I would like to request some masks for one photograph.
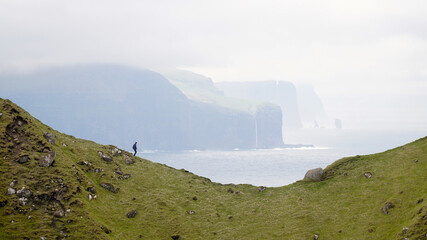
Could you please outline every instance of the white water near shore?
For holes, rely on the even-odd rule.
[[[260,186],[276,187],[290,184],[303,178],[307,170],[319,167],[325,168],[326,166],[343,157],[381,152],[410,142],[427,135],[426,131],[385,131],[335,130],[320,129],[313,131],[304,130],[288,133],[288,143],[296,143],[313,144],[317,147],[311,148],[279,149],[267,149],[220,151],[202,151],[198,150],[175,152],[163,152],[149,151],[138,153],[139,156],[179,169],[185,169],[200,176],[206,177],[215,182],[226,184],[230,183],[237,184],[249,184]]]

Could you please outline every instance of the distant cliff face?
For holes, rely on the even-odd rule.
[[[302,122],[305,127],[312,127],[316,122],[322,126],[328,125],[328,121],[323,105],[321,98],[317,94],[314,89],[311,85],[297,85],[297,90],[299,110]]]
[[[205,149],[208,145],[210,149],[222,149],[245,148],[255,148],[255,124],[253,116],[247,113],[233,110],[209,104],[193,101],[191,104],[191,111],[189,117],[189,123],[192,127],[189,130],[189,138],[192,139],[193,145],[195,149]]]
[[[283,143],[281,131],[277,132],[277,129],[281,129],[282,125],[282,113],[280,107],[275,105],[269,104],[265,104],[260,106],[259,106],[257,111],[255,115],[256,121],[257,148],[283,147]]]
[[[198,106],[204,106],[199,110],[203,112],[203,116],[209,116],[208,119],[201,117],[202,121],[209,122],[211,126],[215,126],[218,128],[212,133],[220,139],[226,140],[235,136],[245,136],[244,139],[233,139],[233,142],[238,143],[239,147],[247,146],[263,148],[283,147],[282,132],[282,111],[279,106],[269,103],[264,103],[264,100],[257,101],[236,97],[232,98],[225,96],[223,92],[216,87],[211,79],[198,74],[187,71],[177,70],[165,74],[170,81],[192,99],[199,102]],[[208,115],[221,110],[221,116],[227,116],[229,117],[218,119]],[[210,109],[207,113],[205,109]],[[225,118],[227,121],[222,122]],[[219,120],[218,122],[213,122]]]
[[[152,71],[114,65],[86,65],[80,66],[49,69],[28,74],[18,75],[0,76],[0,84],[9,87],[0,89],[0,97],[9,98],[27,109],[38,118],[55,128],[77,137],[90,139],[107,144],[114,144],[124,147],[130,147],[137,140],[141,149],[164,149],[168,150],[191,149],[217,149],[250,148],[255,147],[255,123],[254,116],[247,112],[235,110],[211,104],[190,100],[177,88],[161,75]]]
[[[260,82],[222,82],[214,84],[224,92],[224,95],[227,96],[239,98],[259,101],[272,103],[280,106],[283,114],[283,124],[285,128],[301,128],[302,126],[299,112],[297,95],[295,87],[292,83],[281,81],[262,81]]]

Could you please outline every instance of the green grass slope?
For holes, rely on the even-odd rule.
[[[426,239],[427,223],[427,137],[398,148],[377,154],[344,158],[327,167],[322,181],[316,182],[302,181],[283,187],[266,189],[249,185],[221,185],[183,170],[178,170],[137,157],[125,151],[118,152],[114,146],[105,146],[63,134],[51,129],[8,100],[0,100],[0,210],[0,239],[92,239],[313,239],[315,235],[322,239]],[[41,167],[38,162],[51,152],[56,152],[55,162],[49,167]],[[49,143],[43,133],[52,133],[57,137],[54,144]],[[104,188],[101,184],[112,184],[114,193]],[[136,209],[135,218],[128,218],[127,213]],[[21,190],[25,190],[14,194],[8,194],[8,189]],[[106,161],[101,157],[108,154],[112,161]],[[364,177],[367,172],[372,174],[371,178]],[[391,208],[383,211],[385,204]]]

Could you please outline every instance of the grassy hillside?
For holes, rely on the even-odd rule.
[[[427,137],[398,148],[377,154],[344,158],[327,167],[322,182],[301,181],[287,186],[276,188],[264,188],[248,185],[221,185],[183,170],[178,170],[134,156],[113,146],[105,146],[63,134],[51,129],[8,100],[0,100],[0,217],[0,239],[111,239],[313,239],[315,235],[322,239],[426,239],[427,227]],[[47,167],[42,166],[45,156],[56,154],[54,164]],[[43,133],[51,133],[56,136],[54,144],[48,142]],[[126,215],[133,210],[137,211],[133,219]],[[10,187],[20,192],[7,194]],[[368,172],[373,175],[369,178],[364,175]],[[109,184],[112,191],[103,188]],[[386,204],[389,208],[383,209]]]

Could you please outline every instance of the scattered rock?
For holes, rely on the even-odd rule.
[[[125,174],[122,176],[126,179],[128,179],[132,176],[129,174]]]
[[[67,147],[69,146],[65,143],[63,143],[62,145],[63,147]]]
[[[409,229],[405,227],[405,228],[402,229],[402,233],[405,234],[406,234]]]
[[[47,240],[47,238],[45,237],[41,237],[41,240]]]
[[[226,191],[229,193],[234,193],[234,191],[230,188]]]
[[[8,195],[12,195],[16,193],[16,190],[12,188],[8,188],[7,193]]]
[[[25,156],[22,156],[15,160],[17,162],[21,164],[25,163],[29,161],[29,159],[28,155],[23,155]]]
[[[115,189],[113,185],[109,183],[101,183],[100,186],[114,193],[117,193],[119,190],[119,188]]]
[[[364,175],[366,178],[371,178],[372,177],[372,173],[368,172],[365,172]]]
[[[28,202],[29,201],[28,198],[22,197],[18,199],[19,203],[23,206],[25,206]]]
[[[24,187],[23,187],[15,193],[20,197],[23,197],[28,198],[32,196],[32,192],[30,190],[26,189],[25,185]]]
[[[117,169],[117,171],[116,169],[114,173],[121,175],[123,175],[123,172],[121,170]]]
[[[117,148],[114,148],[112,151],[113,156],[116,157],[118,156],[123,152]]]
[[[62,211],[61,207],[59,210],[58,208],[55,212],[54,210],[53,216],[59,218],[61,218],[65,216],[65,213],[63,209]]]
[[[319,236],[315,234],[313,238],[315,240],[316,240],[320,237]]]
[[[56,152],[52,151],[47,154],[48,155],[43,155],[39,160],[39,166],[42,167],[48,167],[52,165],[54,163],[56,155]]]
[[[127,213],[127,217],[130,218],[134,218],[136,216],[137,212],[136,210],[131,210],[131,211]]]
[[[98,151],[98,156],[102,157],[103,156],[103,152],[102,151]]]
[[[86,190],[91,193],[94,194],[96,194],[96,191],[94,187],[88,187]]]
[[[43,135],[47,140],[50,144],[54,145],[55,143],[55,135],[54,135],[50,133],[44,133]]]
[[[382,210],[384,214],[388,214],[390,209],[395,207],[394,206],[391,202],[386,202],[382,209]]]
[[[229,220],[233,219],[233,216],[229,216],[228,218]]]
[[[266,188],[265,186],[260,186],[258,189],[259,192],[262,192],[267,189]]]
[[[422,203],[424,199],[420,199],[417,201],[417,205],[418,204]]]
[[[1,118],[3,114],[1,112],[0,114],[0,118]]]
[[[199,200],[198,199],[195,195],[192,199],[195,201]]]
[[[125,163],[128,165],[134,164],[135,163],[133,159],[126,155],[125,156]]]
[[[30,220],[32,218],[30,214],[27,218],[28,219]]]
[[[321,168],[316,168],[314,169],[308,170],[304,177],[304,180],[319,181],[320,181],[323,174],[323,169]]]
[[[107,154],[103,154],[102,157],[103,160],[107,162],[111,162],[113,160],[112,157]]]
[[[419,161],[420,160],[416,159],[415,158],[414,163],[418,163]]]
[[[180,236],[178,235],[174,235],[170,237],[174,240],[179,240],[180,238]]]
[[[13,180],[10,184],[10,187],[13,187],[11,188],[15,187],[18,182],[17,180]]]
[[[91,199],[93,198],[91,194],[89,194],[88,197],[89,200],[93,200]]]
[[[22,126],[27,124],[27,121],[25,120],[20,116],[16,117],[18,118],[15,118],[16,123],[18,126]]]
[[[191,210],[187,212],[191,215],[194,215],[195,213],[195,211]]]

